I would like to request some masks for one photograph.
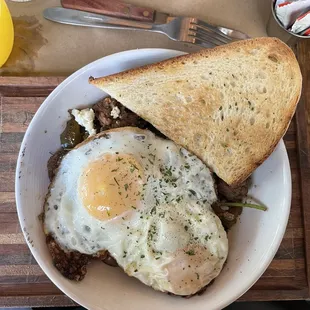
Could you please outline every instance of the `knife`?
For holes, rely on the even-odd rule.
[[[157,12],[150,8],[134,6],[135,5],[125,3],[121,1],[117,0],[61,0],[61,5],[65,8],[78,10],[86,12],[95,13],[104,15],[109,16],[134,20],[152,23],[158,23],[162,24],[167,22],[168,14]]]
[[[43,12],[43,16],[47,19],[59,23],[72,25],[89,27],[119,29],[130,29],[134,27],[142,29],[150,29],[155,24],[131,20],[119,18],[112,17],[99,14],[92,13],[76,10],[71,9],[67,9],[60,7],[55,7],[53,8],[46,8]]]

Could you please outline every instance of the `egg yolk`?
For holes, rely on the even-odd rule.
[[[128,154],[119,154],[107,154],[87,166],[82,173],[79,179],[79,195],[84,207],[86,208],[90,215],[100,220],[108,220],[120,215],[129,210],[137,209],[143,187],[143,171],[140,165],[132,155]]]

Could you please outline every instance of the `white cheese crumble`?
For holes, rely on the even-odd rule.
[[[96,134],[96,131],[94,127],[94,122],[95,114],[93,110],[93,109],[86,108],[86,109],[79,110],[75,109],[72,110],[71,113],[75,118],[75,119],[79,125],[83,126],[85,129],[89,134],[91,136]]]
[[[114,107],[113,108],[110,114],[113,118],[114,119],[118,118],[120,114],[120,109],[116,106]]]

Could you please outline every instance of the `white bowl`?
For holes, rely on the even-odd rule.
[[[59,137],[68,118],[68,109],[86,107],[106,95],[87,83],[90,75],[97,77],[106,75],[183,54],[177,51],[160,49],[143,49],[128,51],[105,57],[86,66],[72,75],[57,87],[43,103],[30,124],[23,141],[18,159],[16,174],[16,201],[20,223],[32,253],[38,263],[48,276],[59,288],[76,302],[89,309],[128,310],[146,309],[150,310],[157,309],[181,310],[185,309],[206,310],[221,309],[235,300],[249,289],[258,279],[269,265],[277,250],[284,234],[290,210],[291,194],[291,179],[289,163],[284,144],[282,140],[272,155],[253,173],[253,185],[250,190],[250,194],[268,207],[268,211],[264,212],[251,209],[244,210],[240,220],[229,233],[230,252],[227,263],[219,276],[203,295],[187,299],[169,296],[145,286],[135,279],[127,276],[118,268],[110,267],[100,262],[95,262],[90,265],[85,279],[79,283],[68,280],[61,275],[53,265],[38,216],[42,211],[43,202],[49,183],[46,165],[50,155],[60,147]]]

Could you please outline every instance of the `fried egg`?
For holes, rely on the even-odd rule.
[[[179,295],[187,295],[194,294],[213,280],[220,272],[227,257],[228,251],[227,235],[219,219],[212,210],[211,205],[217,198],[211,171],[195,156],[173,142],[158,137],[149,131],[131,127],[125,127],[106,131],[88,139],[69,152],[63,159],[50,186],[44,207],[45,213],[44,228],[46,234],[51,234],[59,245],[65,250],[94,255],[100,251],[107,250],[127,274],[158,290]]]

